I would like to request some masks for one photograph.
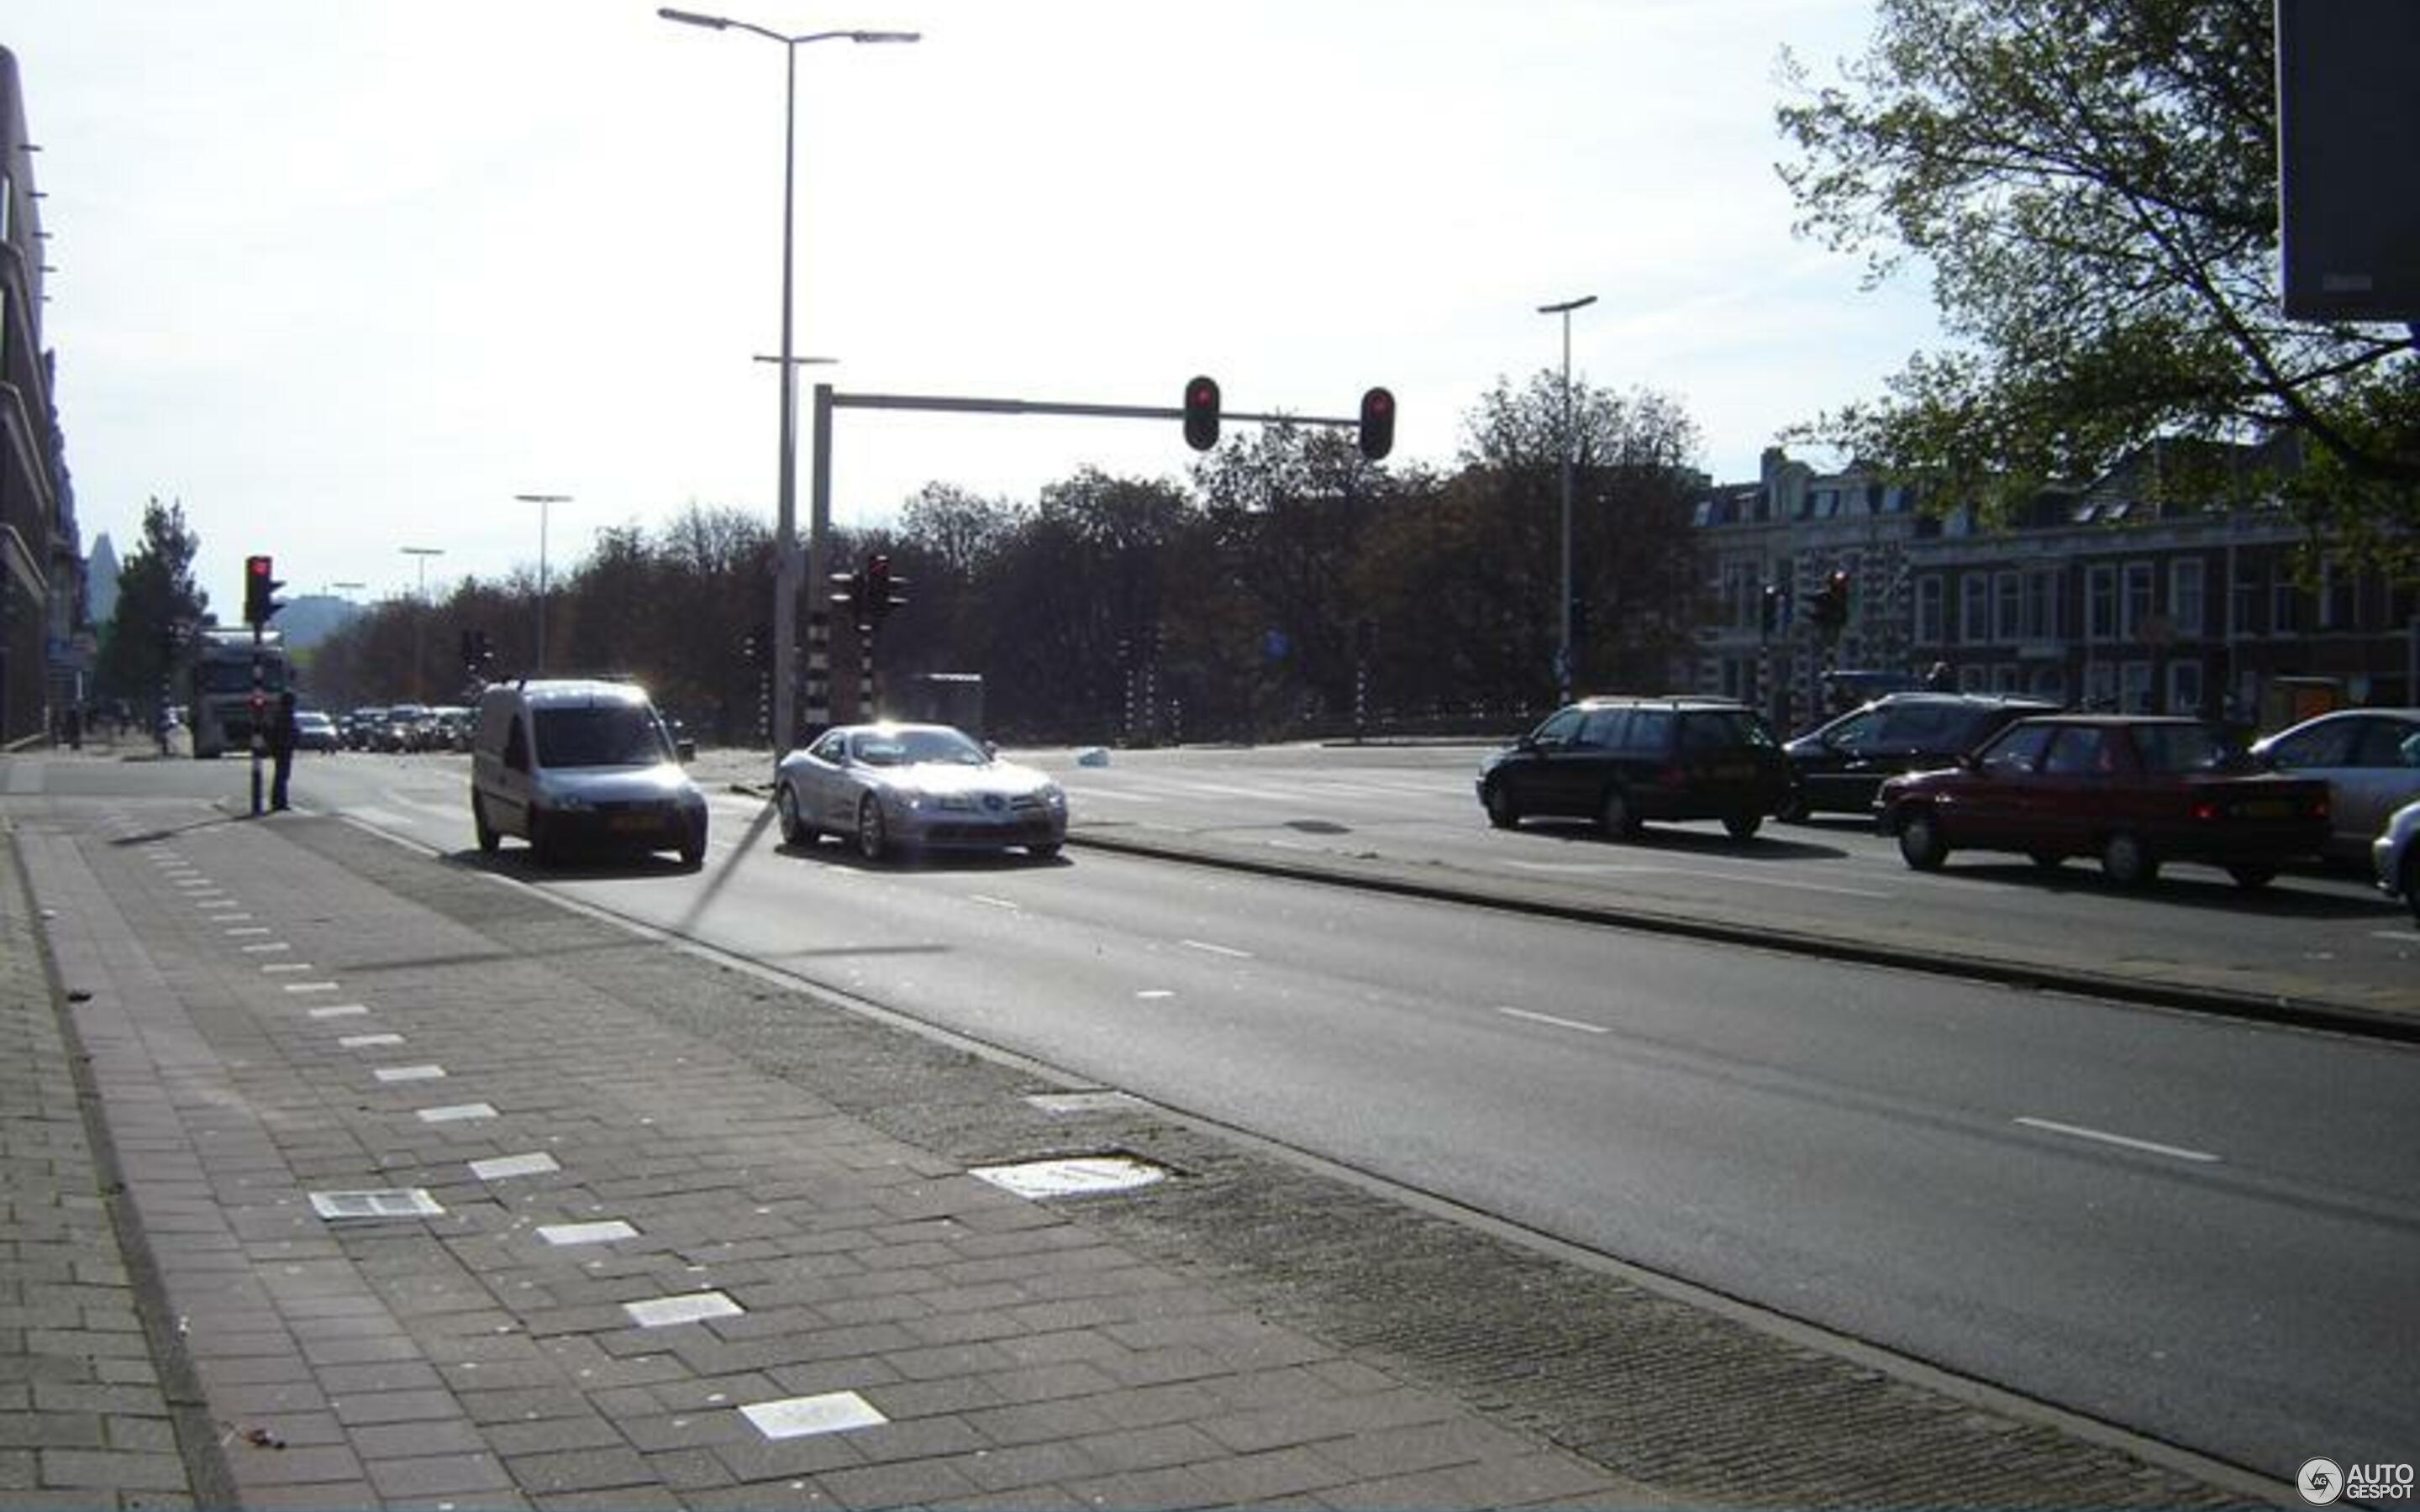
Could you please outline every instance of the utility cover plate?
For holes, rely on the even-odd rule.
[[[1114,1155],[1068,1158],[971,1168],[971,1175],[1021,1196],[1037,1199],[1053,1197],[1097,1195],[1135,1189],[1165,1180],[1168,1169],[1129,1156]]]
[[[587,1223],[539,1227],[537,1233],[547,1243],[560,1246],[599,1242],[638,1237],[639,1231],[622,1219]]]
[[[388,1189],[347,1192],[315,1192],[309,1195],[313,1207],[321,1218],[333,1220],[365,1220],[439,1216],[445,1212],[426,1189]]]
[[[1129,1111],[1141,1106],[1140,1100],[1123,1092],[1109,1090],[1075,1092],[1033,1095],[1026,1099],[1029,1104],[1044,1112],[1060,1116],[1085,1115]]]
[[[712,1318],[740,1316],[745,1310],[721,1291],[710,1291],[659,1298],[624,1304],[626,1312],[638,1326],[649,1328],[701,1321]]]
[[[470,1162],[469,1167],[473,1176],[484,1181],[557,1172],[562,1169],[554,1156],[545,1151]]]
[[[845,1392],[743,1405],[741,1412],[768,1440],[781,1440],[879,1426],[890,1420],[855,1392]]]

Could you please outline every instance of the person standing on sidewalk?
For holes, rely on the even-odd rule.
[[[298,737],[294,693],[288,689],[280,693],[274,713],[271,720],[268,742],[274,764],[270,806],[273,811],[288,809],[288,784]]]

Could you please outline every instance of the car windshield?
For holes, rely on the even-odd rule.
[[[654,765],[673,760],[659,725],[645,708],[632,704],[613,704],[536,709],[534,721],[538,765],[550,768]]]
[[[2204,725],[2183,724],[2176,725],[2143,725],[2135,729],[2135,745],[2145,772],[2164,774],[2183,774],[2234,769],[2247,764],[2242,750],[2217,727]]]
[[[920,764],[983,766],[991,759],[983,748],[956,730],[909,730],[860,735],[854,749],[858,760],[872,766],[895,766]]]

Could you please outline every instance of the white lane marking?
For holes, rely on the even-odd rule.
[[[2415,935],[2412,931],[2372,931],[2371,937],[2400,944],[2420,944],[2420,935]]]
[[[1555,1027],[1586,1033],[1601,1035],[1612,1032],[1607,1026],[1584,1023],[1510,1007],[1498,1007],[1496,1011],[1501,1015]]]
[[[970,894],[970,900],[976,903],[1011,911],[1019,911],[1020,905],[1015,901],[984,894]]]
[[[291,944],[283,942],[266,942],[245,945],[240,948],[241,953],[257,954],[284,953],[291,950]],[[261,933],[269,933],[264,929]]]
[[[1212,943],[1190,939],[1186,939],[1179,942],[1187,948],[1230,958],[1249,960],[1254,958],[1252,952]]]
[[[228,928],[224,933],[230,937],[241,937],[265,935],[274,933],[269,926],[250,926]]]
[[[2222,1157],[2213,1153],[2157,1143],[2102,1131],[2029,1117],[2020,1117],[2012,1120],[2019,1125],[2046,1132],[2195,1163],[2221,1163]]]
[[[1162,989],[1149,989],[1137,992],[1135,995],[1139,1000],[1162,1000],[1173,998],[1176,995],[1173,991]]]

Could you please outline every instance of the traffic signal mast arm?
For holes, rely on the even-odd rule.
[[[1187,411],[1181,407],[1119,406],[943,396],[845,393],[835,393],[830,399],[833,408],[971,413],[1040,414],[1182,421]],[[1356,428],[1361,424],[1359,418],[1222,410],[1222,421]]]

